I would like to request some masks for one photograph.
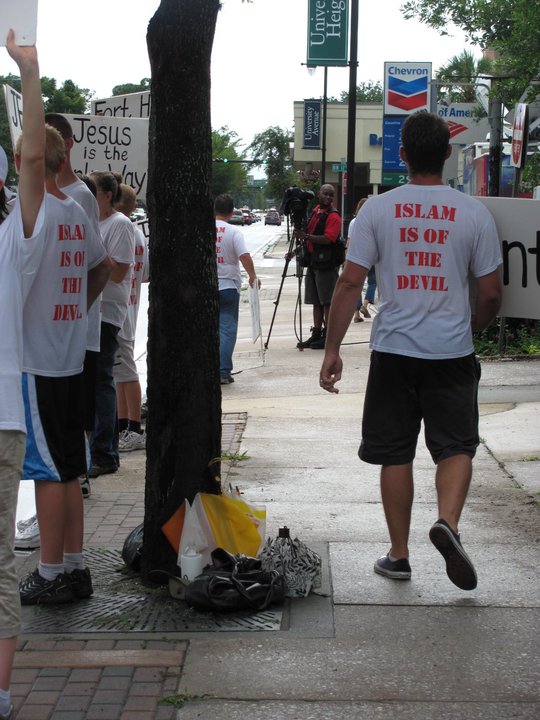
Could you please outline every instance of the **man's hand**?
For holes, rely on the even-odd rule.
[[[249,283],[250,287],[254,288],[255,281],[257,282],[257,286],[260,290],[261,284],[261,280],[255,276],[251,278],[249,278]]]
[[[335,385],[341,378],[343,365],[342,360],[339,354],[330,353],[326,353],[323,362],[320,373],[320,386],[328,392],[338,394],[340,390]]]
[[[9,55],[16,63],[21,70],[27,67],[35,66],[38,64],[36,46],[18,46],[15,42],[15,34],[13,29],[10,29],[7,36],[6,47]]]

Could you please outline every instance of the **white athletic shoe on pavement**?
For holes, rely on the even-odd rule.
[[[146,432],[139,433],[132,431],[128,431],[124,436],[119,438],[119,452],[130,452],[136,450],[145,449],[146,445]]]
[[[40,534],[37,516],[37,514],[27,519],[17,522],[14,545],[16,549],[34,549],[40,547]]]

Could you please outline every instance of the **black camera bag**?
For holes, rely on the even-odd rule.
[[[314,249],[311,255],[311,267],[316,270],[330,270],[339,267],[345,261],[345,247],[339,235],[335,243],[323,244],[312,243]],[[321,214],[315,227],[311,234],[317,236],[323,236],[325,230],[326,220],[331,213],[337,213],[336,208],[331,208],[326,212]]]

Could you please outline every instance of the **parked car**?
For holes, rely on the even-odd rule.
[[[253,215],[249,209],[242,209],[242,212],[244,216],[245,223],[246,225],[250,225],[254,222],[253,217]]]
[[[234,209],[231,217],[228,222],[230,224],[244,226],[245,224],[245,218],[243,212],[238,209]]]
[[[265,225],[274,225],[281,226],[281,217],[278,211],[269,211],[265,217]]]

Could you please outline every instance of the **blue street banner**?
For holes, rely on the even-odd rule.
[[[304,100],[304,123],[303,148],[314,149],[321,149],[321,100]]]
[[[346,66],[348,62],[348,55],[347,51],[348,41],[349,0],[308,0],[307,58],[307,66]]]

